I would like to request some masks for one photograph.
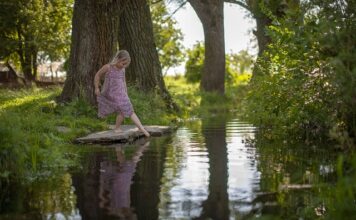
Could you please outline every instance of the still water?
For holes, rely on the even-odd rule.
[[[297,219],[304,216],[317,217],[323,210],[323,203],[319,198],[320,190],[316,187],[318,183],[334,181],[333,158],[324,152],[318,152],[302,144],[290,146],[286,143],[261,143],[257,137],[257,130],[251,125],[235,118],[223,117],[212,118],[192,121],[178,128],[172,135],[140,140],[134,143],[124,145],[120,144],[105,146],[78,146],[82,149],[79,154],[80,169],[74,169],[49,179],[38,181],[28,186],[12,185],[11,201],[5,202],[0,219],[157,219],[253,219],[257,218],[270,219]]]

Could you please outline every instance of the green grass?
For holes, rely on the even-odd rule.
[[[60,86],[47,89],[35,88],[18,90],[0,89],[0,179],[7,180],[14,178],[29,180],[48,176],[60,170],[66,169],[71,166],[75,165],[76,153],[68,150],[73,148],[71,142],[77,137],[96,131],[107,129],[108,124],[115,124],[115,115],[113,114],[104,119],[97,118],[97,110],[82,100],[75,100],[66,105],[60,105],[55,102],[55,97],[59,95],[62,89]],[[131,99],[137,114],[144,124],[170,124],[175,117],[174,115],[166,113],[163,102],[156,94],[142,94],[129,87]],[[64,133],[57,130],[57,126],[63,126],[69,128],[69,131]],[[125,119],[125,123],[132,123],[129,119]]]
[[[77,136],[86,133],[90,130],[102,128],[104,124],[97,120],[82,116],[77,117],[72,106],[65,107],[59,106],[53,101],[54,97],[60,93],[60,87],[49,89],[36,89],[8,90],[0,89],[0,119],[1,123],[0,130],[0,178],[6,179],[19,177],[23,180],[30,180],[51,175],[57,171],[65,169],[73,164],[74,160],[70,159],[71,153],[66,151],[72,139]],[[70,128],[70,132],[64,134],[58,131],[56,126],[66,126]]]
[[[233,113],[239,111],[241,101],[244,95],[246,85],[250,77],[250,74],[242,74],[237,77],[231,84],[225,84],[225,96],[216,93],[206,92],[201,91],[198,83],[188,83],[184,77],[166,77],[165,79],[166,85],[168,89],[173,97],[174,101],[179,105],[182,111],[181,117],[184,119],[188,119],[194,117],[208,117],[218,112]]]

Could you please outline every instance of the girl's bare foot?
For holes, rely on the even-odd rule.
[[[123,132],[121,128],[115,128],[114,131],[115,133],[119,133]]]
[[[146,137],[150,137],[150,134],[145,130],[142,131]]]

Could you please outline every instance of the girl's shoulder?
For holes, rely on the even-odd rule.
[[[103,65],[101,69],[105,72],[107,72],[111,69],[111,65],[109,63],[104,65]]]
[[[103,66],[107,66],[105,67],[109,70],[113,68],[111,67],[113,67],[111,63],[108,63]]]

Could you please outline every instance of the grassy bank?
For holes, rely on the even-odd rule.
[[[225,84],[225,96],[216,93],[206,92],[200,91],[198,83],[188,83],[184,77],[165,77],[166,85],[168,89],[172,95],[175,102],[180,106],[181,110],[180,116],[182,120],[198,117],[208,117],[218,113],[234,113],[240,111],[240,105],[243,98],[246,92],[246,85],[250,77],[250,74],[241,74],[230,84]]]
[[[0,179],[7,181],[13,178],[19,178],[25,181],[30,181],[38,178],[50,176],[59,171],[75,165],[76,161],[76,154],[70,146],[72,140],[79,136],[92,132],[107,129],[107,125],[115,123],[115,116],[114,114],[104,119],[97,118],[97,110],[82,100],[75,100],[67,105],[60,105],[55,102],[55,97],[59,95],[62,89],[61,87],[53,87],[48,89],[36,88],[16,90],[0,89]],[[166,113],[163,101],[157,95],[140,93],[129,87],[132,102],[136,112],[144,124],[160,124],[166,125],[172,122],[176,116]],[[125,119],[125,123],[131,123],[130,119]]]

